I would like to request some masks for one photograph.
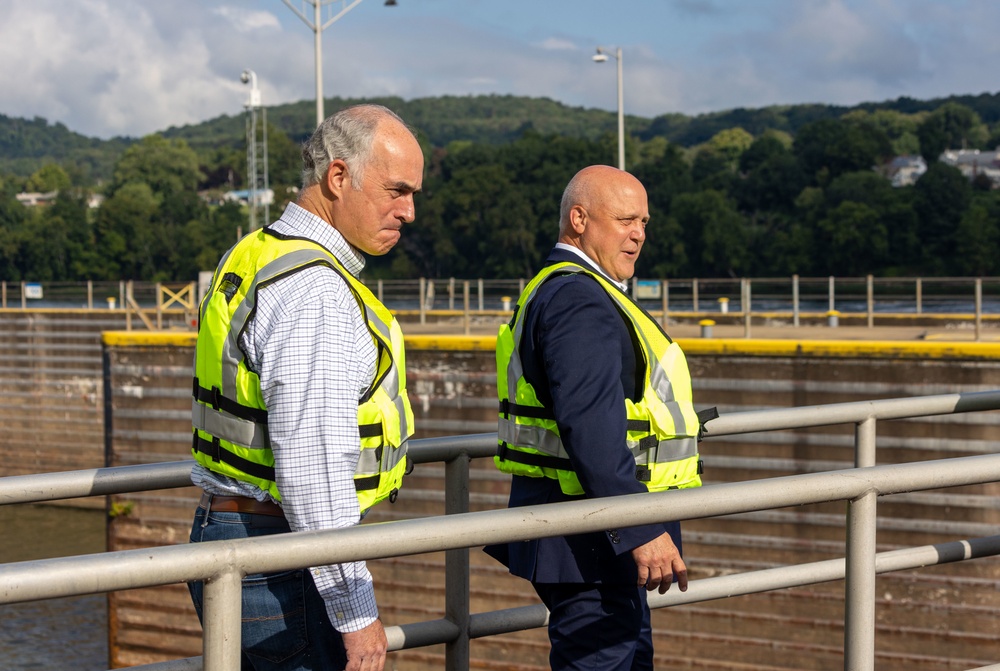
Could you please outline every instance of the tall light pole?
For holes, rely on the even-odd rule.
[[[620,47],[615,50],[613,55],[617,62],[617,88],[618,132],[618,168],[625,171],[624,125],[623,102],[623,84],[622,51]],[[591,58],[595,62],[600,63],[608,60],[608,55],[602,47],[597,47],[596,54]]]
[[[257,76],[253,70],[247,69],[241,73],[241,81],[251,87],[250,93],[245,108],[247,112],[246,122],[247,148],[249,230],[253,231],[269,223],[269,206],[272,198],[269,187],[267,147],[267,133],[266,110],[262,105],[260,92],[257,86]],[[260,209],[263,204],[263,218],[260,217]],[[261,117],[258,124],[258,113]]]
[[[301,5],[310,4],[313,9],[313,15],[311,19],[302,11],[292,4],[291,0],[282,0],[314,33],[316,106],[316,122],[317,126],[325,119],[323,95],[321,37],[322,31],[337,21],[363,1],[361,0],[352,0],[349,5],[346,0],[301,0]],[[340,12],[323,22],[321,12],[323,6],[339,1],[341,5]],[[396,6],[396,0],[385,0],[385,6]]]

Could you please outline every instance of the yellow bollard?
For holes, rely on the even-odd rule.
[[[701,330],[701,338],[712,338],[712,328],[715,324],[715,321],[708,319],[703,319],[699,323]]]

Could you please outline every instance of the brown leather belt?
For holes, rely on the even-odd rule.
[[[200,506],[207,510],[221,512],[232,512],[265,515],[280,517],[284,517],[282,507],[270,501],[259,501],[253,498],[240,496],[225,496],[203,493],[200,502]]]

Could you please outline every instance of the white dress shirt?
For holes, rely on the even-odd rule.
[[[282,508],[292,531],[344,528],[360,522],[360,510],[353,478],[359,456],[358,401],[373,380],[376,370],[376,349],[358,305],[346,282],[329,267],[313,266],[259,288],[255,312],[240,339],[249,368],[258,373],[268,413],[268,430],[275,459],[276,482],[282,497]],[[309,569],[335,628],[342,632],[357,631],[376,621],[378,615],[371,575],[363,561]],[[364,268],[364,260],[330,224],[293,203],[271,227],[278,233],[313,240],[332,252],[348,271],[356,276]],[[195,466],[191,480],[210,493],[269,499],[269,495],[258,487]]]
[[[627,283],[618,281],[613,279],[592,259],[581,249],[565,243],[557,242],[555,248],[571,252],[578,256],[585,262],[585,266],[596,271],[613,284],[621,288],[624,292],[628,293],[628,287]]]

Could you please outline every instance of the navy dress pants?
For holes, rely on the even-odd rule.
[[[619,585],[611,586],[584,584],[557,584],[531,583],[550,613],[548,632],[551,644],[550,665],[553,671],[653,671],[653,652],[649,609],[647,604],[645,588]]]

